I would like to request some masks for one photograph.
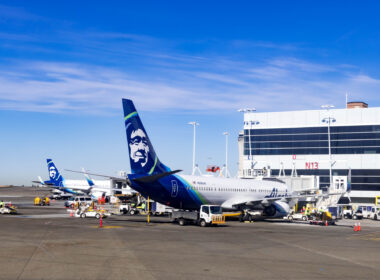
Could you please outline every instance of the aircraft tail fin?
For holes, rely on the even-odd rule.
[[[132,101],[128,99],[122,99],[123,108],[124,112],[124,119],[127,139],[129,151],[129,155],[130,163],[132,174],[143,174],[150,175],[168,172],[172,171],[168,167],[161,163],[156,154],[139,116],[135,107]]]
[[[95,185],[91,177],[89,176],[84,168],[82,168],[83,173],[89,186],[92,187]]]
[[[42,180],[41,176],[38,176],[39,181],[41,185],[45,185],[44,181]]]
[[[63,178],[56,167],[52,159],[47,159],[47,163],[49,175],[50,181],[49,181],[52,185],[57,186],[64,186],[64,180]]]

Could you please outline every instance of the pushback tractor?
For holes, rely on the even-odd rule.
[[[202,205],[199,211],[188,211],[180,210],[172,212],[172,222],[178,222],[179,225],[183,226],[187,224],[196,224],[202,227],[209,225],[216,225],[225,224],[225,217],[222,212],[222,207],[215,205]]]

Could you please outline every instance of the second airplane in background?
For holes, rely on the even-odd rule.
[[[41,184],[49,186],[62,192],[71,194],[76,195],[82,195],[84,194],[89,195],[95,199],[102,197],[108,196],[112,195],[111,191],[114,189],[109,185],[109,181],[104,181],[104,185],[96,184],[83,169],[83,173],[87,179],[85,181],[73,180],[68,180],[66,181],[60,173],[52,160],[53,159],[47,159],[47,163],[50,180],[44,181],[39,177]]]

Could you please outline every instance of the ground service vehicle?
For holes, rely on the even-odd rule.
[[[34,201],[34,205],[37,206],[49,206],[50,204],[50,199],[47,197],[43,198],[39,197],[35,197]]]
[[[352,219],[356,220],[359,219],[363,219],[363,214],[361,209],[357,209],[357,210],[353,212],[352,217]]]
[[[154,215],[158,216],[162,215],[166,215],[172,213],[173,209],[173,208],[170,207],[160,203],[153,201],[154,202],[150,203],[150,207],[149,205],[150,212]]]
[[[66,207],[70,207],[79,204],[79,205],[83,204],[90,205],[93,201],[91,197],[87,196],[76,196],[71,198],[67,201],[66,201],[64,205]]]
[[[11,206],[7,205],[4,205],[4,206],[0,208],[0,214],[17,214],[17,212],[15,208]]]
[[[368,218],[375,220],[376,220],[380,219],[380,207],[372,207],[371,212],[369,214]]]
[[[119,207],[120,214],[121,213],[125,214],[124,215],[128,214],[129,210],[130,212],[131,206],[128,204],[121,204]]]
[[[336,219],[336,214],[329,211],[325,211],[323,212],[318,212],[313,214],[309,222],[312,225],[335,225]],[[334,208],[336,207],[331,207]]]
[[[79,214],[79,217],[84,218],[92,217],[93,218],[100,219],[100,217],[104,218],[108,216],[109,216],[109,214],[100,210],[87,210]]]
[[[353,220],[361,219],[363,218],[363,214],[361,208],[360,208],[356,210],[353,209],[352,206],[346,206],[346,209],[343,210],[343,217],[346,219],[355,219]]]
[[[288,215],[287,218],[287,219],[291,221],[292,220],[300,220],[307,221],[308,219],[308,217],[304,214],[306,213],[292,213]]]
[[[358,209],[360,209],[362,212],[363,218],[369,218],[372,208],[372,206],[359,206]]]
[[[179,223],[182,227],[188,223],[194,223],[204,227],[208,225],[212,225],[225,224],[225,217],[223,216],[221,207],[216,205],[202,205],[199,211],[186,211],[180,210],[172,212],[172,220]]]

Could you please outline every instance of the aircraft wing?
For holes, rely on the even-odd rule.
[[[111,175],[98,174],[94,173],[85,172],[81,171],[71,170],[65,169],[65,171],[74,172],[72,173],[88,174],[90,175],[102,177],[115,180],[122,181],[128,181],[128,178],[126,177],[119,177]]]
[[[267,206],[271,204],[276,201],[281,201],[288,202],[293,199],[297,199],[306,196],[278,196],[276,197],[270,197],[259,199],[256,197],[237,197],[226,200],[221,206],[228,209],[236,208],[240,206],[246,206],[251,207],[259,205]]]

